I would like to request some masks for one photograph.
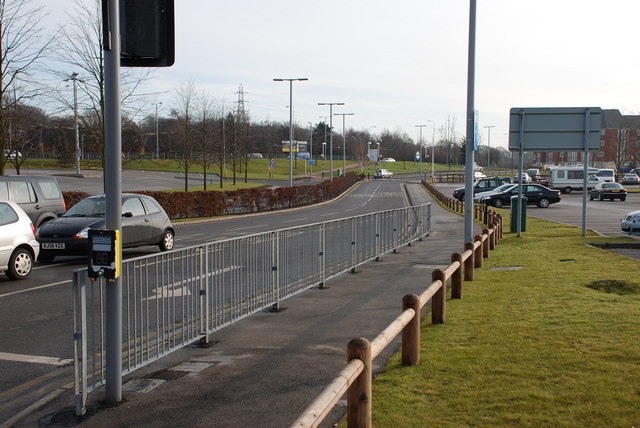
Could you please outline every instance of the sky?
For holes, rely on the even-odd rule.
[[[379,134],[384,130],[405,132],[416,142],[421,134],[427,145],[445,122],[454,120],[458,134],[464,137],[466,120],[469,29],[469,0],[269,0],[175,0],[176,57],[174,66],[157,70],[145,91],[156,94],[152,102],[162,102],[161,114],[168,114],[181,84],[192,81],[196,88],[232,108],[242,84],[245,104],[253,121],[289,121],[289,83],[272,81],[276,78],[309,78],[293,84],[294,121],[303,128],[329,118],[329,107],[317,103],[342,102],[346,105],[333,107],[333,113],[354,113],[344,119],[347,127]],[[640,2],[633,0],[477,0],[474,109],[478,110],[481,144],[490,141],[491,147],[507,147],[509,110],[513,107],[598,107],[640,114],[640,87],[637,83],[640,59],[635,50]],[[74,0],[32,0],[49,12],[43,23],[48,29],[65,23],[74,5]],[[335,131],[342,132],[342,116],[333,116]]]

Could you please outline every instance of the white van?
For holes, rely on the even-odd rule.
[[[564,193],[568,194],[575,190],[580,190],[583,188],[584,180],[584,167],[550,167],[549,188],[561,190]],[[597,185],[600,181],[596,175],[598,168],[588,168],[588,182],[587,186],[589,190]]]
[[[601,180],[607,182],[616,182],[616,174],[614,169],[598,169],[598,171],[596,174],[600,179]]]

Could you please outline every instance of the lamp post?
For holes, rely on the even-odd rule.
[[[423,171],[422,164],[422,146],[423,148],[422,139],[422,128],[427,126],[429,125],[416,125],[414,126],[419,128],[419,141],[418,145],[419,147],[420,167],[420,173],[421,175]]]
[[[433,120],[428,120],[425,122],[432,122],[433,124],[432,144],[431,155],[431,184],[434,184],[435,180],[435,127],[435,121]]]
[[[156,159],[159,159],[159,132],[158,111],[158,105],[162,105],[162,102],[156,102],[155,105],[155,115],[156,135]]]
[[[308,122],[308,123],[310,127],[310,142],[309,147],[310,163],[309,161],[310,167],[310,178],[312,177],[313,167],[313,126],[312,122]]]
[[[278,82],[285,81],[289,82],[290,96],[290,101],[289,105],[290,117],[289,150],[290,178],[290,187],[294,186],[293,185],[293,124],[292,126],[293,118],[293,114],[292,91],[292,85],[293,81],[307,81],[309,78],[274,78],[273,80]]]
[[[381,157],[380,146],[380,142],[377,142],[377,154],[376,165],[379,165],[379,161]]]
[[[350,115],[354,115],[354,113],[337,113],[334,115],[338,116],[342,116],[342,120],[343,124],[342,128],[343,130],[343,160],[342,175],[346,174],[345,173],[346,165],[346,143],[345,122],[345,116]]]
[[[77,89],[78,73],[73,71],[69,79],[65,79],[66,83],[71,80],[73,84],[74,123],[75,135],[76,161],[76,174],[80,175],[80,153],[79,130],[78,118],[77,107]]]
[[[484,128],[488,128],[488,141],[487,160],[487,168],[491,167],[490,166],[490,142],[491,128],[496,127],[492,125],[488,125],[490,126],[484,126]]]
[[[322,154],[323,158],[322,169],[322,178],[324,178],[324,164],[325,154],[324,145],[326,145],[327,139],[327,116],[320,116],[321,119],[323,119],[324,129],[324,135],[323,150]]]
[[[333,153],[333,147],[332,143],[333,129],[332,120],[333,116],[332,109],[334,105],[344,105],[344,103],[340,102],[332,102],[330,103],[318,103],[318,105],[329,105],[330,107],[330,124],[329,128],[330,128],[329,156],[330,162],[330,181],[332,181],[333,175],[332,161]]]
[[[322,145],[322,178],[324,178],[325,163],[326,153],[326,142],[323,142]]]
[[[369,181],[370,175],[370,158],[369,158],[371,142],[369,142],[371,141],[367,142],[367,154],[366,158],[367,164],[367,178]]]

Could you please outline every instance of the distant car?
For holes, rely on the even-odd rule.
[[[479,171],[474,171],[474,180],[479,180],[487,177],[483,172]]]
[[[590,200],[597,199],[601,201],[605,199],[611,199],[609,200],[619,199],[622,201],[626,201],[627,192],[625,188],[620,184],[615,182],[602,182],[597,184],[594,188],[590,190]]]
[[[529,168],[531,169],[527,169],[526,173],[530,176],[532,180],[538,180],[538,179],[540,176],[540,170],[535,168]]]
[[[25,279],[30,275],[33,265],[39,254],[40,245],[35,238],[36,229],[29,217],[15,202],[9,201],[0,201],[0,271],[3,271],[10,278],[16,280]]]
[[[640,235],[640,211],[636,211],[627,213],[621,221],[621,231],[628,234],[635,235]]]
[[[550,189],[540,184],[527,184],[523,186],[523,194],[527,199],[527,205],[536,205],[542,208],[546,208],[551,204],[560,202],[561,198],[559,191]],[[518,184],[513,184],[509,185],[503,185],[492,191],[478,194],[477,201],[482,203],[500,208],[505,205],[510,205],[511,197],[518,195]]]
[[[374,175],[374,179],[376,179],[381,178],[379,179],[385,178],[390,179],[393,175],[393,173],[385,169],[379,169],[375,171]]]
[[[532,180],[528,173],[524,172],[522,174],[522,182],[523,184],[527,184],[531,183]],[[519,173],[516,173],[513,180],[514,183],[519,183],[520,181],[520,177]]]
[[[624,175],[620,181],[621,184],[626,185],[639,185],[640,183],[640,178],[637,174],[633,173],[628,173]]]
[[[252,159],[262,159],[263,157],[264,156],[260,153],[249,153],[247,156],[247,158]]]
[[[104,229],[106,225],[106,203],[105,194],[84,199],[72,207],[61,217],[45,224],[37,230],[36,237],[41,247],[39,260],[45,262],[51,261],[58,256],[86,256],[88,251],[88,229]],[[122,194],[122,247],[126,248],[150,245],[158,245],[161,251],[173,250],[175,230],[167,214],[157,201],[149,196],[137,194]]]
[[[397,161],[393,158],[389,157],[385,158],[384,158],[380,161],[383,162],[395,162]]]
[[[615,182],[616,180],[616,174],[614,169],[598,169],[598,171],[595,175],[599,177],[602,181],[609,182]]]

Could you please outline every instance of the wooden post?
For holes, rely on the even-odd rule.
[[[372,361],[371,344],[366,338],[355,338],[350,341],[347,348],[348,361],[355,359],[361,360],[364,364],[364,368],[362,372],[355,381],[349,388],[347,394],[347,423],[349,428],[368,428],[372,427],[372,402],[371,398],[372,380]]]
[[[447,280],[444,271],[441,269],[435,269],[432,273],[432,281],[441,281],[442,284],[440,288],[436,291],[431,300],[432,304],[431,313],[432,311],[432,324],[436,324],[445,323],[446,315],[446,292]]]
[[[490,251],[489,244],[489,231],[487,228],[483,228],[482,230],[482,234],[483,242],[482,240],[483,248],[483,258],[488,258],[489,256],[489,249]],[[485,237],[484,235],[486,235],[486,239]]]
[[[458,252],[452,254],[451,258],[451,262],[459,262],[460,266],[453,273],[451,277],[451,299],[461,299],[463,292],[463,261],[462,254]]]
[[[479,244],[474,252],[474,267],[477,268],[482,268],[483,264],[483,252],[482,237],[479,235],[475,235],[474,240],[476,242]]]
[[[402,300],[402,309],[403,313],[407,309],[413,309],[415,312],[413,319],[402,329],[402,364],[408,366],[416,366],[420,364],[420,325],[421,315],[420,300],[418,296],[414,294],[406,294]]]
[[[474,281],[474,255],[475,253],[474,248],[474,244],[471,242],[465,244],[464,248],[466,253],[467,250],[471,250],[471,255],[465,260],[464,265],[464,281]]]

